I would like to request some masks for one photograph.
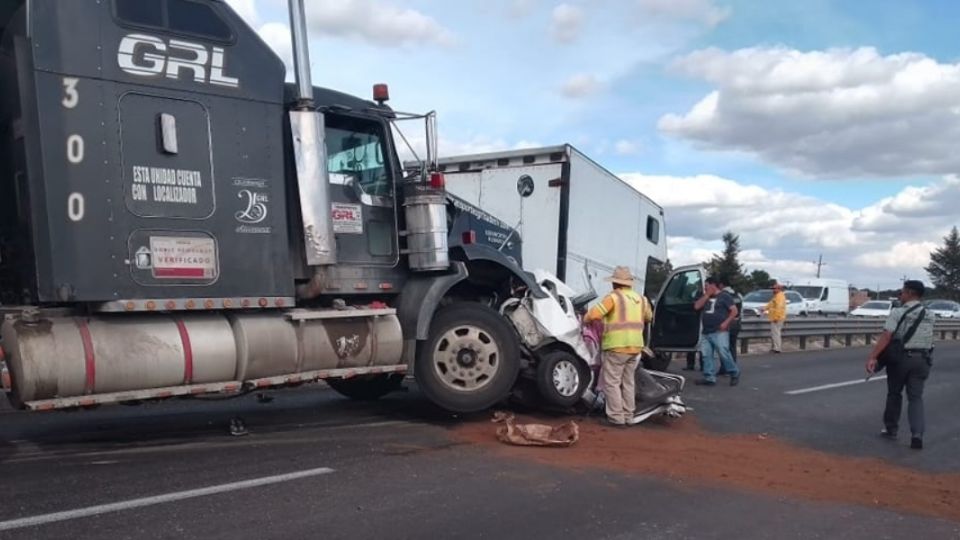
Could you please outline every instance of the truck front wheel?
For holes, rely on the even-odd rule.
[[[419,386],[429,399],[442,408],[455,412],[472,412],[485,409],[508,396],[518,377],[520,366],[519,346],[515,332],[497,312],[481,304],[464,302],[451,305],[438,310],[432,320],[428,339],[418,344],[414,372]]]

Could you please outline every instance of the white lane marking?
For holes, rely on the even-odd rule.
[[[824,390],[861,384],[873,381],[885,380],[887,378],[886,374],[878,377],[873,377],[868,380],[862,379],[830,384],[809,388],[795,390],[784,392],[788,395],[799,395]]]
[[[335,470],[328,468],[316,468],[296,472],[189,490],[107,504],[72,510],[16,519],[0,522],[0,531],[18,529],[115,512],[228,492],[290,481],[310,477],[332,473]]]

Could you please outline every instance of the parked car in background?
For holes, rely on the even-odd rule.
[[[852,317],[888,317],[890,314],[894,306],[892,301],[884,300],[873,300],[865,303],[850,313]]]
[[[943,300],[931,300],[926,303],[926,307],[938,317],[945,318],[960,318],[960,303],[955,301]]]
[[[773,293],[772,289],[761,289],[747,294],[743,299],[743,306],[744,316],[761,316],[765,314],[763,310],[772,297]],[[803,297],[798,293],[794,291],[785,291],[785,295],[787,300],[787,316],[806,316],[808,312],[806,303]]]

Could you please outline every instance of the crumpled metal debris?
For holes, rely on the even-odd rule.
[[[579,439],[579,425],[573,421],[569,421],[556,427],[543,424],[518,424],[513,414],[502,412],[495,412],[492,422],[504,424],[497,429],[497,439],[503,443],[522,446],[568,447],[576,443]]]

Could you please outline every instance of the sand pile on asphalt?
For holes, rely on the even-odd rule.
[[[623,429],[602,426],[591,420],[580,423],[580,441],[570,448],[539,448],[506,446],[497,441],[495,425],[487,422],[473,422],[460,425],[452,431],[457,439],[481,446],[505,457],[527,459],[567,469],[600,469],[663,477],[679,482],[704,484],[777,494],[819,501],[830,501],[880,507],[917,514],[960,521],[960,474],[929,474],[895,466],[876,459],[847,457],[797,447],[764,435],[718,435],[702,430],[693,418],[687,417],[666,425],[652,425]],[[527,418],[532,421],[549,423],[550,420]]]

